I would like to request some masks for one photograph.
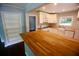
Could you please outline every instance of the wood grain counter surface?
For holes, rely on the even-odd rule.
[[[54,33],[48,32],[41,30],[37,30],[37,31],[25,33],[22,33],[20,34],[24,41],[30,48],[35,55],[40,56],[72,56],[75,55],[73,56],[77,55],[75,56],[79,55],[79,41],[77,40],[72,39],[64,37],[65,36],[61,36],[59,35]]]

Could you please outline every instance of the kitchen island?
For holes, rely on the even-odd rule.
[[[28,32],[22,33],[20,34],[24,41],[25,45],[25,51],[26,55],[33,56],[33,55],[38,56],[74,56],[77,55],[75,56],[79,55],[79,41],[77,40],[72,39],[68,38],[65,37],[54,33],[48,32],[41,30],[36,30],[38,31]]]

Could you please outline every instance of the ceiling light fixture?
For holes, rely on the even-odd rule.
[[[79,9],[78,11],[77,18],[79,22]]]
[[[78,12],[77,17],[79,20],[79,6],[76,7],[78,7]]]
[[[54,5],[57,5],[57,3],[54,3]]]
[[[43,7],[41,8],[44,10],[47,8]]]
[[[78,11],[77,17],[79,20],[79,9]]]
[[[55,11],[52,12],[55,13]]]
[[[64,12],[66,10],[63,9],[62,11]]]

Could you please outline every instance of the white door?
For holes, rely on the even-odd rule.
[[[22,40],[19,34],[22,32],[22,28],[21,24],[22,14],[21,13],[7,12],[2,12],[1,14],[3,22],[5,34],[6,38],[5,43],[6,46],[17,43],[18,42]]]

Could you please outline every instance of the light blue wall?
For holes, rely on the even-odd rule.
[[[12,6],[4,4],[1,4],[2,8],[1,7],[0,11],[5,11],[9,12],[7,11],[12,12],[20,12],[24,10],[17,7]]]
[[[0,12],[9,12],[21,13],[22,15],[22,21],[21,19],[22,23],[22,28],[23,26],[22,30],[24,33],[25,29],[24,22],[25,22],[24,20],[25,18],[24,14],[25,14],[24,10],[20,9],[10,6],[8,6],[4,4],[0,4]],[[4,42],[5,38],[5,33],[4,35],[3,25],[1,17],[1,13],[0,14],[0,36]]]
[[[43,3],[28,3],[25,8],[26,8],[26,12],[30,12],[30,11],[43,5],[45,4]]]
[[[23,18],[22,23],[22,28],[23,32],[26,32],[26,17],[25,12],[24,10],[23,15],[22,20]]]
[[[5,38],[5,34],[3,29],[3,25],[1,15],[2,5],[0,3],[0,37],[2,40],[1,41],[3,42]]]
[[[3,29],[3,25],[1,15],[0,13],[0,37],[2,40],[0,41],[4,42],[5,36],[4,30]]]

